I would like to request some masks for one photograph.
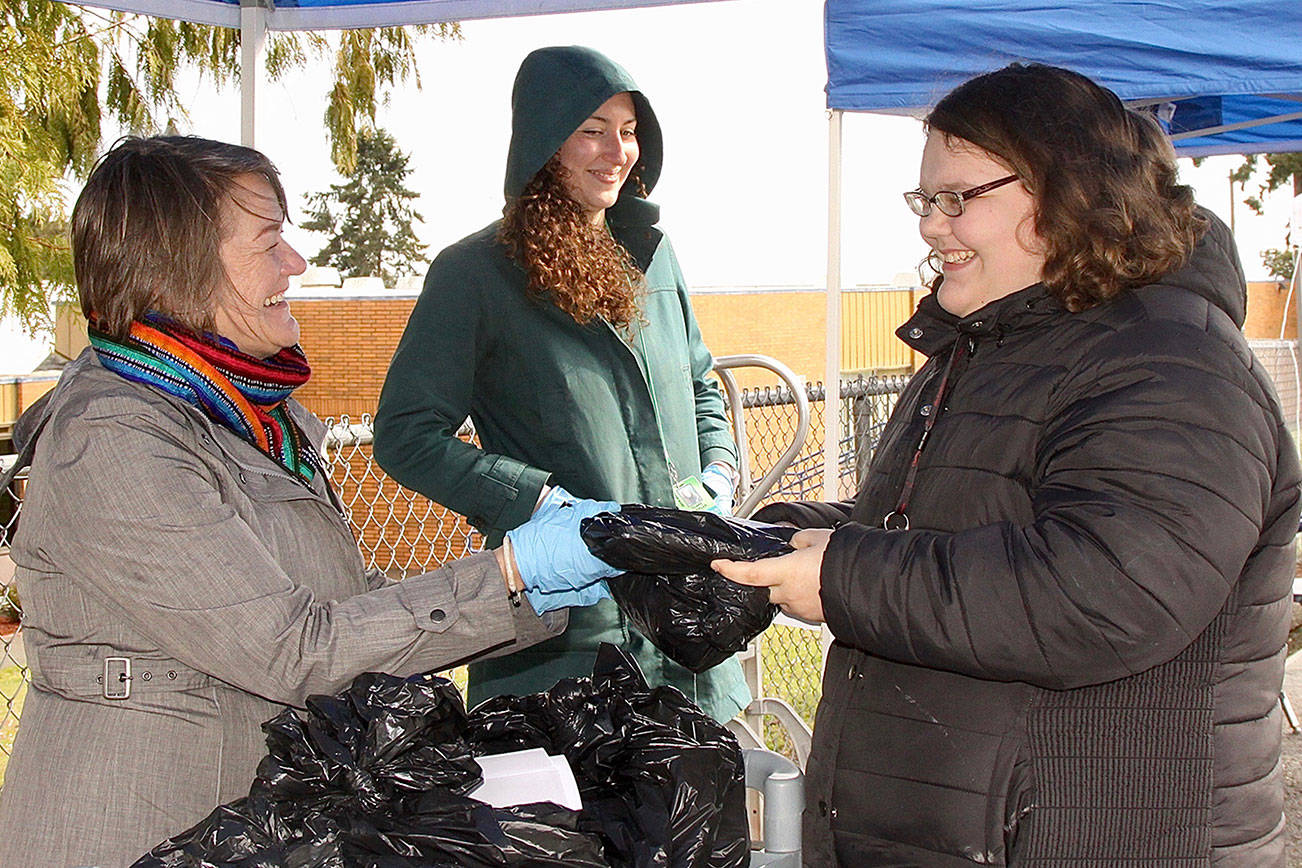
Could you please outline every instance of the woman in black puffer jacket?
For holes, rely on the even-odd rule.
[[[1177,183],[1173,151],[1150,118],[1126,110],[1114,94],[1065,69],[1016,64],[965,83],[943,99],[930,115],[918,190],[906,195],[942,274],[898,336],[931,358],[909,384],[883,434],[864,487],[853,502],[776,504],[758,517],[805,526],[792,555],[751,564],[718,562],[730,579],[772,587],[773,600],[793,615],[827,623],[836,639],[827,661],[810,762],[805,823],[806,860],[812,865],[1284,865],[1279,708],[1299,512],[1299,462],[1270,382],[1241,337],[1246,290],[1229,233]]]

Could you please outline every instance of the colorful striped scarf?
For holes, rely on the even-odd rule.
[[[293,390],[307,381],[311,370],[300,347],[285,348],[265,361],[242,353],[231,342],[212,334],[199,334],[152,310],[142,321],[133,322],[128,337],[119,341],[98,328],[93,318],[88,329],[91,342],[103,366],[130,381],[152,386],[200,408],[209,418],[231,430],[295,474],[310,482],[322,466],[320,456],[288,414],[285,402]]]

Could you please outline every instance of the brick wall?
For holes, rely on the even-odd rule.
[[[311,379],[295,396],[319,416],[360,415],[374,412],[387,368],[415,301],[415,295],[396,294],[390,297],[320,298],[292,297],[292,309],[302,329],[301,343],[314,370]],[[691,300],[706,343],[716,356],[751,353],[772,356],[812,382],[824,379],[825,298],[820,289],[695,292]],[[917,303],[915,294],[909,290],[887,291],[846,291],[843,306],[843,370],[909,368],[915,360],[892,333]],[[763,372],[744,372],[737,378],[743,387],[774,383],[773,376]]]
[[[1287,286],[1273,281],[1252,281],[1248,283],[1248,301],[1244,332],[1249,339],[1277,340],[1281,338],[1280,330],[1281,322],[1284,326],[1283,339],[1297,339],[1297,298],[1290,299]]]
[[[313,369],[311,380],[296,392],[296,397],[317,415],[338,417],[345,414],[357,420],[362,414],[373,414],[388,366],[416,299],[414,295],[405,294],[395,297],[330,298],[322,299],[292,298],[291,307],[301,329],[301,344]]]

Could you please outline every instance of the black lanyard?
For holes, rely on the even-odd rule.
[[[950,384],[950,379],[956,364],[968,355],[972,348],[972,338],[960,336],[953,349],[941,377],[936,394],[932,402],[932,410],[928,415],[922,432],[912,458],[901,492],[897,507],[883,518],[883,528],[889,530],[908,530],[910,525],[907,513],[907,509],[916,478],[921,456],[933,426],[940,415]]]

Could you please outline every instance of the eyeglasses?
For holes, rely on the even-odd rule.
[[[964,212],[964,202],[1017,180],[1019,176],[1015,174],[959,192],[942,190],[929,197],[919,190],[905,192],[903,196],[911,210],[921,218],[930,215],[933,204],[943,213],[951,217],[960,217]]]

